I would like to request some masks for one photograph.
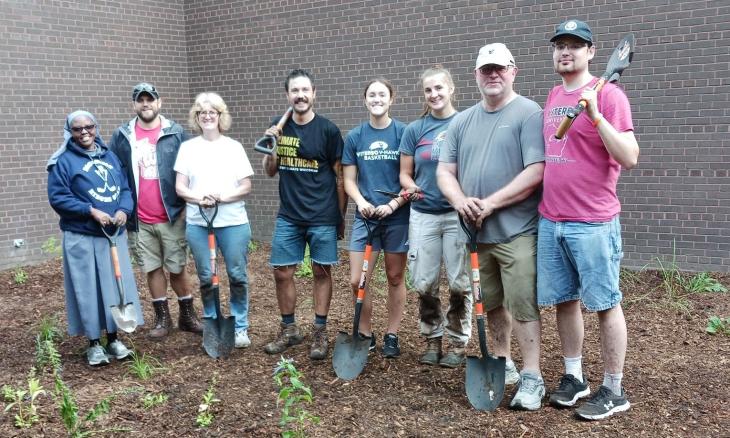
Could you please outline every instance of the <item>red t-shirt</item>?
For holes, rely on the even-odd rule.
[[[542,216],[554,221],[597,222],[607,222],[620,212],[620,204],[616,192],[616,188],[621,166],[610,156],[597,131],[585,111],[576,118],[571,128],[561,140],[554,139],[554,135],[567,110],[577,104],[584,87],[567,93],[561,84],[552,89],[548,96],[544,110],[543,134],[545,141],[545,165],[542,200],[539,206],[539,211]],[[624,91],[615,84],[607,83],[598,94],[598,108],[604,117],[618,132],[633,131],[633,126],[630,105]],[[593,86],[595,79],[585,86]]]
[[[135,131],[136,141],[133,146],[136,152],[138,173],[138,205],[137,203],[138,216],[141,221],[150,224],[155,224],[168,222],[168,217],[163,203],[160,189],[156,150],[157,141],[161,130],[161,126],[151,129],[144,129],[135,123]]]

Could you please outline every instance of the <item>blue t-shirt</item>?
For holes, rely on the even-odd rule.
[[[383,190],[398,193],[402,189],[399,181],[400,163],[399,142],[405,128],[405,124],[393,119],[389,126],[383,129],[376,129],[366,122],[352,129],[346,136],[342,160],[343,165],[357,165],[357,182],[358,188],[363,197],[374,206],[385,204],[393,199],[374,190]],[[384,220],[384,224],[404,224],[409,222],[409,208],[402,206]],[[360,212],[356,209],[355,216],[361,218]]]
[[[306,226],[338,225],[342,220],[338,201],[335,172],[333,167],[342,157],[343,142],[339,128],[325,117],[315,114],[314,118],[305,125],[297,125],[290,117],[283,129],[283,134],[278,142],[277,159],[279,178],[279,187],[280,205],[278,216],[294,224]]]
[[[441,214],[454,210],[437,187],[436,172],[441,148],[445,146],[445,139],[448,126],[456,113],[447,119],[438,119],[429,114],[411,123],[406,127],[400,145],[400,152],[406,155],[413,156],[415,167],[414,180],[425,196],[422,200],[410,203],[412,208],[422,213]]]

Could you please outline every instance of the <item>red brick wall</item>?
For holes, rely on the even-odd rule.
[[[6,267],[40,256],[39,244],[56,232],[55,215],[47,206],[43,162],[59,141],[64,113],[83,105],[98,114],[108,137],[112,127],[129,117],[129,88],[141,79],[153,81],[163,92],[166,113],[181,121],[196,92],[217,91],[227,100],[235,121],[230,135],[244,144],[257,172],[248,206],[255,240],[269,240],[278,203],[276,180],[261,176],[260,157],[251,146],[272,117],[285,109],[282,81],[290,68],[303,67],[313,71],[318,92],[317,111],[335,121],[344,133],[366,118],[361,99],[362,87],[371,76],[384,75],[393,81],[399,94],[392,113],[402,121],[413,121],[422,106],[416,78],[425,67],[438,62],[451,69],[456,82],[458,107],[464,110],[480,98],[472,77],[473,61],[480,45],[500,40],[510,46],[520,69],[516,83],[518,92],[543,104],[548,90],[559,80],[552,71],[548,39],[555,25],[567,17],[583,17],[593,28],[599,50],[591,71],[599,75],[617,40],[626,32],[634,32],[639,46],[633,63],[621,79],[632,103],[637,137],[642,151],[638,168],[623,174],[618,191],[623,204],[625,266],[641,267],[658,257],[667,262],[675,252],[677,262],[686,269],[730,271],[730,179],[728,87],[730,64],[730,7],[727,2],[711,1],[471,1],[331,1],[327,0],[221,1],[182,2],[85,2],[82,10],[70,9],[65,2],[0,2],[0,65],[11,67],[0,71],[6,103],[0,123],[0,187],[0,254]],[[12,239],[26,238],[26,248],[12,250]],[[29,119],[34,123],[32,135],[24,125]]]

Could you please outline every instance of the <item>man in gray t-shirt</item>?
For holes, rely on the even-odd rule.
[[[513,83],[518,70],[510,52],[504,44],[496,43],[481,47],[476,63],[475,78],[482,95],[480,102],[456,116],[449,126],[437,171],[438,186],[449,202],[466,221],[479,228],[478,246],[482,292],[490,330],[494,337],[496,355],[507,357],[506,380],[507,384],[519,382],[519,389],[509,405],[512,409],[538,410],[545,390],[539,364],[540,346],[540,318],[536,294],[536,241],[539,193],[544,167],[544,142],[542,132],[542,110],[538,104],[515,93]],[[512,322],[524,361],[521,376],[510,358],[510,339]]]

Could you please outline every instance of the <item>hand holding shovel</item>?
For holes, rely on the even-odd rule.
[[[263,153],[267,155],[272,155],[276,153],[277,145],[277,140],[275,136],[271,135],[265,135],[255,142],[254,149],[258,152]],[[287,110],[276,125],[275,127],[276,131],[281,132],[287,121],[290,116],[293,109],[290,106]]]

